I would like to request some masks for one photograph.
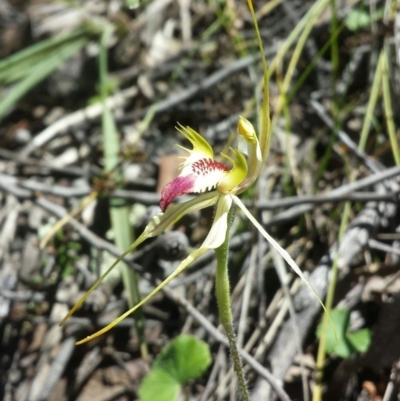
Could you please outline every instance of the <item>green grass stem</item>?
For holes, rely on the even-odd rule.
[[[382,63],[381,67],[382,69],[382,87],[384,104],[384,108],[386,120],[386,124],[392,149],[393,155],[396,165],[400,165],[400,161],[399,140],[396,135],[396,130],[393,118],[393,111],[390,91],[390,87],[388,65],[388,56],[386,50],[382,50],[383,54],[381,61]]]
[[[346,24],[341,24],[332,35],[331,35],[329,39],[322,47],[314,57],[301,75],[294,84],[288,96],[289,103],[295,95],[299,90],[315,67],[318,62],[328,50],[332,45],[333,41],[337,38],[342,31]]]
[[[332,75],[332,112],[336,130],[338,127],[339,120],[338,119],[339,107],[336,90],[336,86],[339,75],[339,49],[338,36],[332,34],[337,31],[339,26],[338,19],[338,14],[336,0],[331,0],[331,11],[332,15],[331,24],[331,35],[332,39],[331,43],[331,60],[333,68]]]
[[[370,95],[369,100],[366,111],[360,138],[359,146],[360,150],[364,151],[367,143],[370,127],[374,117],[374,112],[379,97],[381,80],[382,80],[382,60],[385,56],[383,50],[379,57],[379,58],[374,76],[373,82]]]
[[[68,43],[75,42],[88,37],[88,30],[83,28],[79,28],[68,34],[56,36],[42,41],[16,53],[0,61],[0,83],[9,74],[21,68],[21,65],[26,67],[35,63],[41,61],[54,52],[58,50]]]
[[[319,16],[331,0],[317,0],[310,8],[297,24],[289,35],[284,42],[280,45],[277,53],[269,65],[268,70],[268,77],[270,78],[275,73],[277,68],[282,62],[285,57],[294,43],[297,42],[302,32],[309,23],[310,19],[314,19],[315,16]],[[250,115],[254,109],[254,105],[255,101],[254,97],[246,103],[242,116],[246,117]],[[263,83],[263,79],[260,79],[258,86],[258,90],[261,90]]]
[[[112,172],[116,175],[116,182],[121,182],[121,175],[119,167],[120,140],[112,114],[105,102],[107,95],[107,44],[112,33],[112,27],[107,27],[104,32],[101,39],[101,46],[99,58],[100,94],[104,105],[104,109],[102,117],[102,123],[104,150],[105,166],[105,172]],[[128,206],[125,200],[115,199],[110,199],[110,211],[111,223],[115,236],[115,241],[116,245],[122,252],[130,247],[133,241],[133,232],[129,220],[129,211]],[[123,283],[128,296],[129,309],[140,302],[141,298],[138,283],[139,279],[138,275],[123,262],[120,262]],[[140,309],[134,314],[139,340],[142,357],[146,359],[148,355],[144,334],[144,319],[142,310]]]
[[[328,1],[324,0],[319,2],[319,7],[312,7],[313,11],[312,13],[309,12],[306,14],[307,18],[304,24],[304,28],[301,32],[294,50],[280,90],[280,95],[275,105],[274,116],[272,120],[272,129],[273,131],[279,118],[285,103],[287,100],[287,93],[289,93],[292,80],[296,70],[297,65],[308,38],[316,22]],[[275,59],[271,62],[270,71],[274,63]],[[297,27],[293,30],[297,30]]]
[[[20,98],[21,98],[30,90],[57,68],[59,67],[61,63],[83,47],[87,43],[87,39],[83,38],[80,38],[63,46],[63,48],[44,58],[41,62],[36,64],[23,79],[10,88],[6,95],[0,102],[0,119],[6,114],[9,109],[15,105]]]
[[[333,305],[338,273],[337,258],[337,254],[336,254],[333,261],[327,294],[325,304],[327,311],[323,316],[322,327],[322,331],[319,344],[316,362],[316,384],[313,393],[312,401],[322,401],[323,387],[322,383],[323,377],[323,371],[325,362],[327,338],[327,331],[329,322],[327,318],[332,309]],[[338,236],[340,245],[340,240],[343,236],[346,230],[348,224],[351,207],[351,202],[345,202],[341,223]],[[339,244],[337,248],[339,250]]]

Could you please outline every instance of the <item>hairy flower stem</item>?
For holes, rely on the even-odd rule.
[[[249,401],[249,396],[244,376],[242,365],[242,361],[238,351],[235,335],[232,322],[232,317],[230,297],[230,287],[228,273],[228,263],[229,241],[230,228],[234,212],[234,207],[231,207],[228,216],[228,226],[224,243],[220,247],[215,250],[217,261],[216,284],[216,293],[219,310],[220,321],[224,328],[229,342],[232,359],[237,378],[240,391],[243,401]]]

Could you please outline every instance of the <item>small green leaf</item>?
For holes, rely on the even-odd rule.
[[[370,330],[366,329],[359,330],[355,332],[348,332],[350,317],[350,311],[347,309],[333,309],[330,313],[333,322],[337,332],[337,342],[335,342],[335,338],[331,327],[327,325],[326,352],[329,354],[334,354],[345,359],[350,357],[353,352],[365,352],[369,347],[371,340],[371,334]],[[317,326],[317,335],[319,339],[321,336],[322,324]]]
[[[139,389],[139,393],[140,401],[174,401],[176,400],[181,388],[180,384],[167,372],[161,369],[156,369],[151,371],[149,375],[145,377]]]
[[[371,331],[368,329],[362,329],[355,332],[346,334],[349,341],[355,350],[359,352],[366,352],[368,349],[371,343]]]
[[[176,338],[169,346],[165,347],[155,360],[153,367],[155,369],[162,369],[169,373],[173,377],[181,384],[185,384],[188,380],[199,377],[207,368],[211,362],[211,357],[208,345],[192,336],[183,336],[183,335]]]
[[[341,358],[345,359],[349,358],[352,354],[353,353],[353,349],[350,343],[347,338],[348,337],[346,337],[341,340],[339,340],[335,347],[333,351],[334,354]]]
[[[367,10],[359,9],[352,9],[347,15],[345,19],[345,24],[347,28],[353,32],[369,26],[371,22],[371,18],[369,13]]]
[[[207,368],[211,362],[211,357],[208,345],[192,336],[183,335],[178,337],[169,345],[165,347],[157,357],[153,365],[151,373],[144,379],[139,389],[140,401],[175,401],[184,384],[189,380],[199,377]]]
[[[331,318],[337,334],[337,343],[335,340],[335,335],[333,330],[330,325],[326,325],[327,334],[326,339],[326,350],[328,354],[334,353],[339,356],[346,358],[351,355],[351,349],[350,345],[347,340],[346,336],[350,315],[349,309],[333,309],[330,313]],[[320,339],[322,328],[322,324],[320,324],[317,329],[317,335]]]

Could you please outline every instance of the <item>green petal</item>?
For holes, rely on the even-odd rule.
[[[202,155],[201,157],[207,158],[214,159],[214,155],[213,150],[210,144],[198,133],[190,127],[184,127],[180,124],[178,124],[177,130],[188,140],[193,144],[193,150],[190,150],[179,145],[178,146],[183,149],[190,153],[194,153],[192,152],[198,153]]]
[[[228,193],[236,188],[243,182],[247,175],[248,169],[246,159],[240,151],[230,148],[235,157],[235,159],[228,156],[228,155],[221,153],[222,156],[227,159],[231,162],[233,166],[231,170],[226,174],[220,182],[217,187],[220,192],[224,193]]]
[[[79,300],[70,310],[67,314],[62,320],[59,324],[59,326],[62,326],[75,312],[86,300],[91,294],[111,272],[121,261],[124,257],[133,251],[134,249],[148,238],[149,238],[148,232],[145,230],[124,253],[119,256],[116,260],[106,271]]]
[[[81,340],[76,343],[78,345],[85,343],[94,339],[105,333],[111,329],[131,314],[135,312],[139,308],[148,301],[163,288],[173,279],[189,266],[192,263],[205,253],[208,249],[203,247],[194,251],[183,261],[181,263],[173,273],[169,276],[159,285],[152,291],[141,301],[136,305],[120,316],[108,325],[102,329],[92,335],[85,338],[86,339]]]
[[[147,239],[153,237],[160,235],[163,232],[171,225],[177,221],[187,213],[199,210],[211,206],[216,203],[220,194],[216,191],[204,194],[203,194],[187,202],[170,206],[165,213],[161,213],[155,216],[147,226],[143,232],[129,248],[119,256],[116,260],[98,280],[93,285],[75,305],[71,309],[68,313],[62,320],[59,325],[62,326],[83,303],[89,296],[101,283],[104,279],[118,264],[124,257],[130,253],[139,245]]]
[[[232,197],[229,195],[221,195],[218,201],[214,219],[213,224],[206,238],[203,243],[202,247],[209,249],[215,249],[222,245],[225,239],[228,226],[228,213],[232,205]]]
[[[149,300],[185,269],[208,250],[217,248],[222,244],[225,239],[228,222],[227,218],[229,210],[232,204],[232,197],[229,195],[221,195],[219,198],[213,224],[208,235],[200,248],[191,252],[189,256],[184,260],[181,263],[172,274],[168,277],[140,302],[102,329],[90,336],[76,343],[78,345],[85,343],[107,332],[124,319],[134,312]],[[177,207],[182,205],[173,205]]]
[[[324,304],[311,284],[296,263],[285,249],[282,248],[265,230],[258,221],[254,217],[242,202],[237,196],[232,196],[232,198],[235,203],[243,212],[261,234],[269,243],[283,258],[301,279],[305,284],[312,292],[322,307],[324,311],[327,315],[329,322],[335,334],[335,341],[337,341],[337,336],[335,328],[329,313]]]
[[[170,226],[186,214],[192,212],[214,205],[217,201],[220,194],[216,191],[202,194],[189,201],[178,204],[170,204],[164,213],[160,213],[154,217],[145,229],[143,234],[147,232],[147,238],[153,237],[158,235],[165,231]]]
[[[263,164],[262,152],[260,146],[255,130],[251,122],[241,116],[238,122],[238,132],[244,139],[246,143],[247,147],[247,151],[248,159],[249,163],[247,176],[242,181],[239,186],[240,190],[236,193],[241,193],[251,185],[258,177]]]
[[[253,126],[251,122],[245,118],[241,116],[240,117],[238,123],[238,133],[247,141],[245,142],[254,143],[257,141],[257,135]]]

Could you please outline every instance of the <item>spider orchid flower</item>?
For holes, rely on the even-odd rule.
[[[162,190],[160,203],[161,213],[154,216],[143,232],[130,247],[123,253],[74,306],[62,320],[60,326],[72,315],[122,259],[139,245],[148,239],[159,235],[186,214],[212,206],[216,208],[214,220],[209,232],[201,246],[189,254],[169,276],[140,302],[102,329],[77,343],[81,344],[91,340],[105,333],[138,309],[204,253],[211,249],[217,249],[224,243],[228,227],[228,213],[233,203],[237,205],[264,237],[281,255],[312,291],[318,299],[324,309],[324,305],[297,265],[286,251],[271,237],[251,214],[237,196],[254,183],[258,176],[267,156],[270,138],[269,100],[268,75],[265,57],[262,57],[262,63],[264,79],[263,98],[260,109],[259,118],[260,127],[258,136],[252,124],[246,118],[240,117],[237,130],[240,142],[240,149],[245,149],[248,158],[238,149],[230,149],[230,155],[221,153],[223,162],[215,160],[212,146],[198,133],[189,127],[178,126],[178,130],[193,146],[189,149],[179,146],[187,152],[180,167],[180,174]],[[248,0],[260,48],[260,54],[264,54],[261,40],[251,0]],[[172,203],[179,195],[192,194],[199,194],[196,198],[177,204]]]
[[[70,311],[59,325],[66,321],[119,262],[145,240],[159,235],[186,214],[195,211],[216,205],[214,221],[206,238],[199,248],[191,252],[187,258],[183,260],[173,273],[169,276],[139,303],[98,332],[76,343],[81,344],[97,337],[106,332],[139,308],[192,263],[210,249],[215,249],[221,246],[225,239],[228,226],[228,213],[233,203],[237,205],[270,243],[276,249],[303,280],[311,287],[301,271],[286,251],[282,249],[274,239],[265,231],[240,200],[237,195],[244,191],[256,180],[267,152],[261,149],[260,143],[252,124],[241,116],[238,123],[238,133],[247,148],[248,160],[240,150],[230,148],[232,156],[222,153],[221,155],[231,166],[226,163],[215,160],[211,145],[198,133],[189,127],[178,126],[178,130],[192,145],[192,149],[183,148],[187,153],[180,167],[181,171],[178,177],[165,186],[161,194],[160,207],[162,212],[154,216],[143,232],[126,252],[122,254]],[[190,193],[200,193],[197,197],[188,201],[177,204],[171,204],[178,196]]]
[[[214,221],[206,238],[201,246],[189,254],[187,258],[181,262],[175,271],[137,305],[122,315],[106,327],[93,335],[79,342],[85,342],[102,334],[110,329],[142,305],[180,273],[209,249],[216,249],[224,242],[228,226],[228,214],[233,202],[240,202],[236,196],[250,186],[256,179],[263,163],[263,156],[255,130],[249,121],[241,117],[238,124],[238,134],[247,146],[249,166],[245,157],[239,150],[230,148],[232,155],[220,154],[228,163],[215,160],[212,147],[201,135],[189,127],[178,126],[178,131],[193,145],[191,150],[178,145],[187,152],[180,166],[181,171],[178,177],[165,186],[161,194],[160,207],[162,212],[154,216],[143,232],[132,245],[100,278],[76,305],[70,311],[60,324],[62,325],[88,297],[91,293],[119,262],[126,255],[147,239],[159,235],[186,214],[192,212],[216,205]],[[200,193],[197,197],[188,201],[177,204],[171,204],[178,196],[191,193]]]

